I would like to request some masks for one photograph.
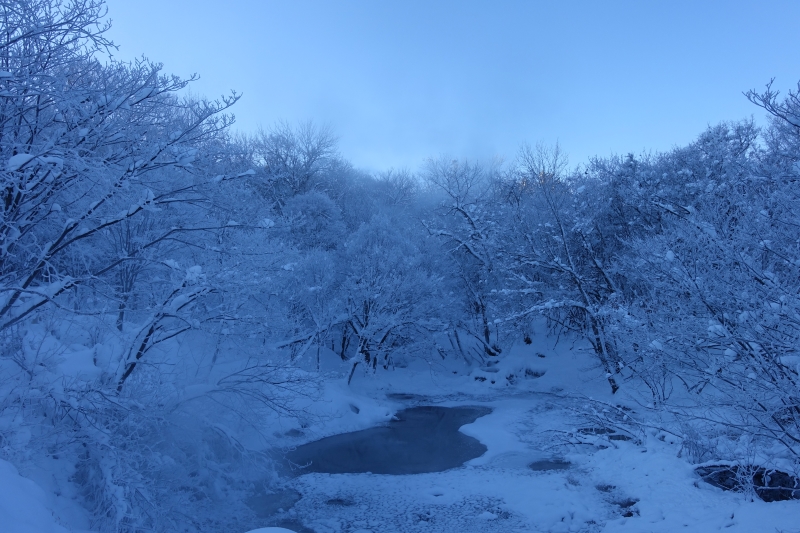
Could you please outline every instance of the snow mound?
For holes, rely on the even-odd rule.
[[[0,515],[2,522],[2,531],[10,533],[68,533],[67,529],[58,524],[47,504],[48,498],[44,490],[31,480],[20,476],[16,468],[6,461],[0,459]]]

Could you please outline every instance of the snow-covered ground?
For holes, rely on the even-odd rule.
[[[581,345],[542,336],[531,346],[521,345],[494,368],[459,372],[458,366],[421,363],[371,376],[357,373],[351,388],[328,393],[329,408],[340,413],[317,436],[337,433],[334,420],[349,430],[357,429],[356,419],[365,418],[364,427],[385,420],[387,413],[411,405],[486,405],[494,411],[460,430],[486,444],[488,452],[463,467],[444,472],[404,476],[361,474],[306,474],[289,481],[285,486],[303,495],[293,508],[278,516],[317,533],[440,532],[639,532],[776,531],[788,533],[800,531],[800,501],[767,503],[721,490],[700,481],[688,461],[678,456],[682,445],[675,438],[654,429],[635,434],[627,441],[624,436],[592,435],[591,411],[603,402],[626,407],[633,418],[643,411],[635,400],[620,393],[612,397],[607,382]],[[568,461],[569,468],[534,471],[529,464],[548,459]],[[398,401],[398,394],[409,395]]]
[[[52,498],[38,485],[28,478],[20,476],[16,468],[6,461],[0,460],[0,530],[12,533],[67,533],[67,529],[57,523],[52,510]]]
[[[327,369],[341,375],[328,383],[324,399],[309,408],[316,415],[306,420],[286,421],[275,432],[281,446],[292,446],[324,436],[364,428],[387,421],[398,409],[416,405],[481,405],[493,408],[492,413],[461,429],[487,446],[487,452],[460,468],[444,472],[404,476],[361,474],[305,474],[287,480],[277,490],[298,492],[303,496],[290,508],[264,519],[264,526],[281,525],[315,533],[418,532],[677,532],[800,532],[800,501],[768,503],[723,491],[701,482],[687,459],[680,457],[681,442],[656,429],[626,431],[623,423],[616,434],[603,433],[592,421],[592,409],[619,406],[634,419],[648,416],[634,398],[623,391],[612,397],[606,380],[582,345],[541,335],[531,346],[520,345],[494,365],[476,369],[455,361],[437,363],[411,362],[408,367],[370,374],[357,370],[351,385],[346,386],[347,367],[338,368],[335,358],[326,361]],[[70,530],[61,524],[76,524],[66,516],[69,507],[31,480],[20,476],[11,464],[0,461],[0,531],[11,533],[63,533]],[[545,460],[569,462],[554,469],[531,469],[530,464]]]

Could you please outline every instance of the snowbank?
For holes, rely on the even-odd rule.
[[[0,460],[0,520],[1,524],[0,528],[5,533],[68,533],[68,530],[57,523],[52,511],[48,507],[48,496],[36,483],[20,475],[15,467],[6,461]]]

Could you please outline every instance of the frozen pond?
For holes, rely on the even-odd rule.
[[[484,407],[452,407],[424,406],[406,409],[398,412],[395,419],[386,425],[329,437],[300,446],[286,455],[289,462],[304,468],[295,468],[293,473],[301,475],[307,473],[364,473],[401,475],[445,471],[462,465],[466,462],[485,453],[487,448],[477,440],[460,432],[460,427],[490,413],[491,409]]]

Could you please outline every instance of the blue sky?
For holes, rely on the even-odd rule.
[[[427,157],[445,154],[460,158],[513,157],[521,142],[559,142],[573,165],[586,162],[590,156],[666,149],[692,141],[708,124],[754,116],[762,122],[763,113],[744,98],[742,91],[761,87],[773,77],[781,91],[796,87],[800,76],[800,1],[524,1],[234,0],[106,0],[113,25],[109,35],[120,47],[117,57],[125,60],[143,55],[164,65],[164,71],[184,76],[200,74],[191,92],[213,98],[234,89],[244,95],[235,108],[238,130],[253,131],[281,120],[293,123],[310,120],[331,125],[339,138],[340,153],[358,167],[374,171],[395,167],[417,168]]]

